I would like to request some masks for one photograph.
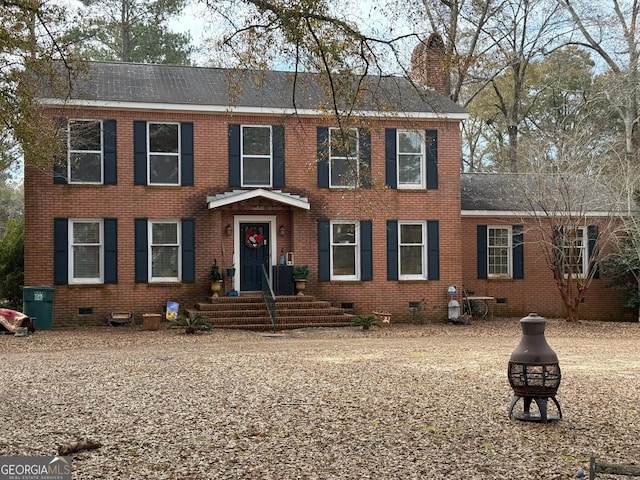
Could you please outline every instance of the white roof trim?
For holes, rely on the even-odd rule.
[[[464,217],[546,217],[553,216],[553,213],[540,211],[513,211],[491,210],[461,210],[461,216]],[[565,217],[569,216],[582,217],[605,217],[612,216],[615,212],[599,212],[591,211],[589,212],[558,212],[556,216],[561,216]]]
[[[289,108],[232,106],[214,105],[131,102],[115,101],[105,101],[70,99],[69,100],[45,98],[40,100],[42,105],[57,106],[78,107],[132,110],[173,111],[201,113],[221,113],[271,115],[286,115],[317,116],[326,115],[326,111],[317,109],[297,109]],[[365,117],[393,117],[423,119],[430,119],[465,120],[469,118],[469,114],[465,113],[408,112],[398,112],[362,111],[350,113]]]
[[[213,209],[251,199],[260,197],[288,205],[306,210],[310,210],[310,205],[307,198],[302,197],[293,194],[285,193],[279,190],[267,190],[261,188],[250,190],[235,190],[231,192],[227,192],[213,196],[207,197],[208,208]]]

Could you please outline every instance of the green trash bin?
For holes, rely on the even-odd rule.
[[[34,325],[36,330],[48,330],[52,328],[52,320],[53,298],[54,288],[50,286],[22,286],[23,296],[23,313],[30,317],[34,317]]]

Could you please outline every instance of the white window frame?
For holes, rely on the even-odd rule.
[[[269,125],[241,125],[240,138],[240,166],[241,186],[253,188],[266,187],[271,187],[273,182],[273,128]],[[269,155],[259,154],[249,154],[244,152],[244,128],[263,128],[269,130]],[[244,168],[245,158],[269,159],[269,179],[267,183],[261,184],[253,183],[249,184],[245,182]]]
[[[351,281],[356,280],[360,280],[361,275],[360,256],[361,243],[360,240],[360,226],[358,221],[331,221],[330,224],[330,280],[347,280]],[[345,245],[353,246],[354,256],[355,273],[348,275],[339,275],[334,273],[334,247],[339,248],[343,247]],[[353,243],[338,242],[334,242],[334,225],[354,225],[354,230],[355,238]]]
[[[488,278],[513,278],[513,235],[512,226],[502,225],[487,225],[487,274]],[[507,248],[507,272],[498,274],[494,273],[491,273],[491,268],[492,264],[491,260],[492,256],[492,251],[498,250],[503,248]],[[506,247],[501,245],[492,245],[492,240],[491,231],[494,230],[506,230],[507,232],[508,243]]]
[[[397,186],[398,189],[422,189],[420,190],[426,189],[426,134],[424,130],[397,130],[396,135],[396,140]],[[404,156],[414,156],[417,155],[421,156],[420,163],[420,183],[403,183],[400,178],[401,172],[400,159]],[[417,134],[421,139],[421,150],[419,153],[409,152],[400,152],[401,145],[400,138],[401,134]]]
[[[334,131],[340,131],[340,129],[332,126],[329,130],[329,156],[328,160],[329,172],[329,188],[355,189],[360,183],[360,145],[359,130],[356,128],[352,128],[346,129],[351,132],[355,132],[356,149],[355,158],[340,156],[333,156],[333,145],[332,136]],[[351,162],[355,162],[356,172],[352,182],[346,185],[334,185],[332,181],[332,175],[333,165],[335,160],[340,160],[347,163]]]
[[[181,227],[181,221],[173,219],[155,219],[153,220],[148,220],[148,279],[149,283],[176,283],[181,282],[182,274],[182,250]],[[173,246],[177,247],[177,276],[163,277],[164,276],[153,277],[153,248],[161,246]],[[153,244],[153,226],[156,224],[174,224],[176,228],[176,243],[170,244]]]
[[[77,119],[69,119],[67,123],[67,181],[71,184],[103,184],[104,180],[103,176],[104,172],[104,128],[103,121],[99,119]],[[71,125],[75,122],[89,122],[98,123],[100,126],[100,150],[82,150],[72,149],[71,140]],[[85,181],[75,180],[71,177],[73,172],[71,159],[73,154],[84,153],[99,154],[100,158],[100,179],[97,181]]]
[[[68,245],[68,278],[69,284],[100,284],[104,283],[104,228],[102,219],[70,219],[68,223],[68,236],[69,240]],[[99,250],[98,268],[99,272],[98,276],[92,278],[80,277],[76,278],[74,275],[75,255],[75,246],[97,246]],[[74,225],[84,223],[98,224],[99,230],[99,243],[74,243]]]
[[[147,185],[160,186],[181,186],[181,126],[179,122],[171,122],[151,121],[146,123],[147,147]],[[177,152],[151,152],[151,145],[150,130],[152,125],[177,125]],[[176,157],[177,167],[177,179],[175,183],[159,182],[153,182],[151,178],[151,157],[158,155]]]
[[[589,257],[588,246],[589,242],[588,235],[588,228],[580,226],[581,227],[567,227],[575,230],[580,233],[575,237],[578,244],[577,246],[566,245],[565,241],[568,238],[566,234],[562,237],[563,241],[564,271],[564,278],[569,278],[569,273],[568,269],[570,268],[571,264],[567,255],[572,247],[579,251],[580,251],[581,259],[580,264],[577,264],[579,271],[572,274],[572,278],[578,278],[580,279],[585,278],[588,271],[588,265]]]
[[[398,276],[399,280],[427,280],[427,229],[425,221],[398,221]],[[419,244],[413,243],[403,243],[402,240],[401,230],[403,225],[420,225],[422,232],[422,242],[418,245],[422,248],[421,261],[421,274],[401,274],[402,260],[402,247],[412,246],[413,248]]]

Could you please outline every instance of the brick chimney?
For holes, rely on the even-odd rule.
[[[411,74],[413,81],[424,86],[435,89],[439,93],[446,96],[449,96],[449,79],[445,63],[446,59],[444,43],[442,37],[436,33],[432,33],[427,39],[423,40],[414,48],[411,58]]]

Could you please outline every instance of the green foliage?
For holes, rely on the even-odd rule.
[[[187,0],[157,0],[153,1],[131,0],[82,0],[84,6],[77,24],[68,31],[69,40],[75,44],[81,58],[88,60],[189,65],[192,50],[190,34],[176,33],[169,30],[168,21],[182,13],[187,4]]]
[[[309,269],[308,265],[297,265],[299,266],[294,266],[293,272],[293,276],[294,280],[306,280],[308,277],[310,272]]]
[[[22,310],[22,293],[20,287],[24,282],[24,222],[22,219],[12,220],[7,223],[6,231],[0,240],[0,303],[10,308],[18,310]]]
[[[220,268],[217,263],[217,260],[214,259],[214,263],[213,263],[210,271],[208,277],[209,281],[214,282],[223,280],[222,271],[221,273]]]
[[[169,321],[170,328],[178,328],[185,327],[185,334],[192,334],[198,331],[208,331],[212,329],[212,325],[210,323],[210,319],[206,316],[194,313],[185,313],[181,312],[174,320]]]
[[[372,326],[379,326],[378,321],[375,315],[357,315],[352,318],[351,325],[354,326],[361,326],[364,330],[368,330]]]
[[[603,274],[610,282],[611,287],[622,292],[625,299],[625,306],[636,309],[640,309],[640,257],[633,245],[633,240],[629,240],[620,251],[606,257],[601,264]]]

